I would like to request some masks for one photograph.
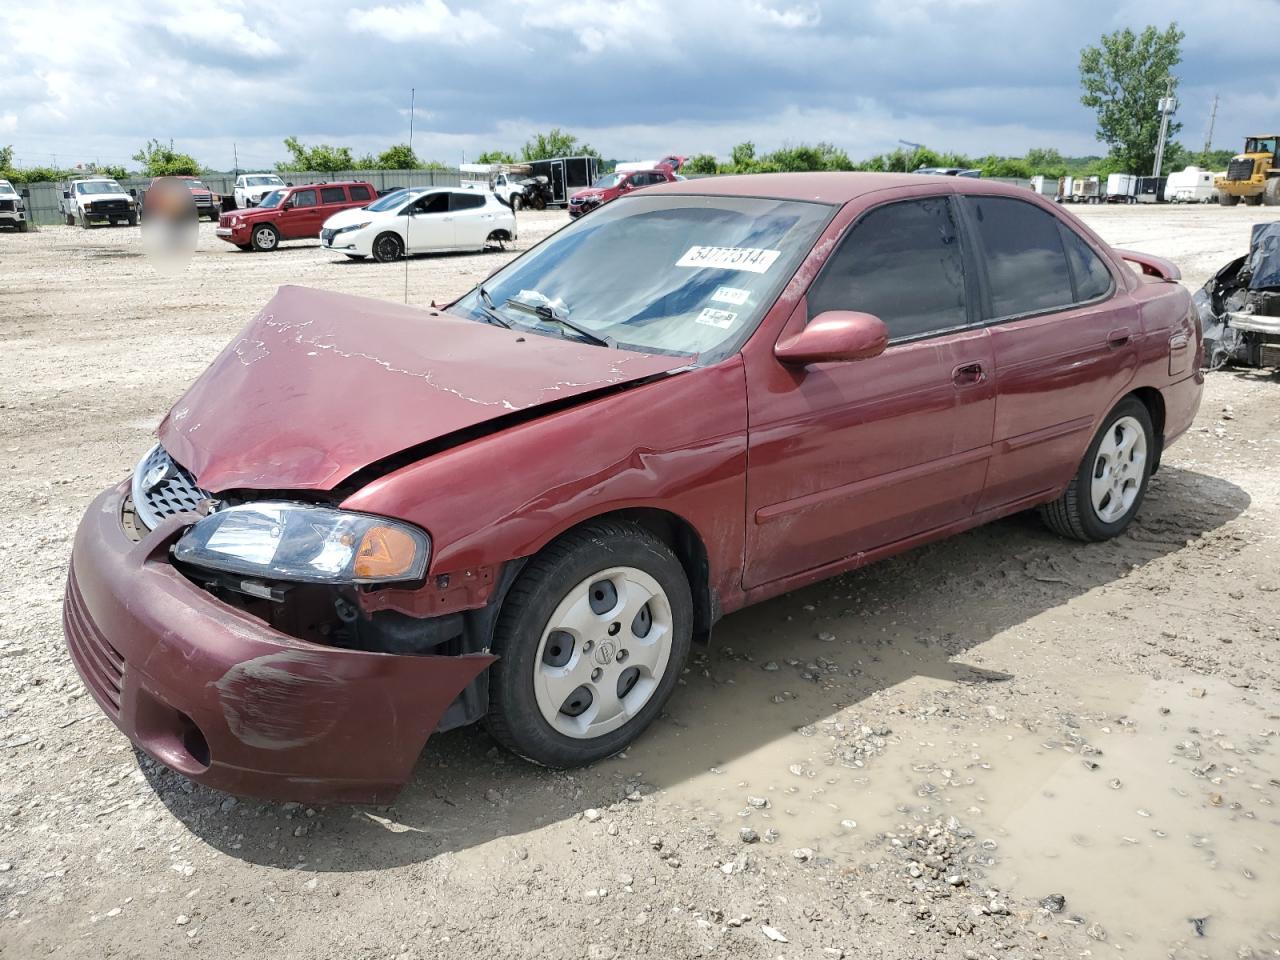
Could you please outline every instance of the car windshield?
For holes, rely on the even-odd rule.
[[[625,174],[617,173],[612,173],[599,177],[592,185],[593,188],[606,189],[616,186],[625,178]]]
[[[401,188],[386,194],[367,206],[366,209],[373,212],[381,212],[398,208],[402,204],[422,193],[422,189]]]
[[[246,186],[254,187],[259,186],[283,186],[283,182],[280,178],[272,176],[251,176],[245,178],[245,182]]]
[[[80,194],[120,194],[124,192],[120,186],[113,180],[80,182],[76,184],[76,192]]]
[[[15,189],[12,186],[8,180],[0,180],[0,194],[10,195],[16,193]]]
[[[603,207],[564,228],[487,280],[452,306],[453,311],[482,322],[496,322],[549,335],[596,341],[636,351],[695,357],[708,364],[736,351],[747,339],[833,214],[833,207],[820,203],[753,198],[679,195],[632,197]]]
[[[285,194],[285,190],[276,190],[264,196],[257,206],[260,208],[273,208],[279,206],[282,201]]]

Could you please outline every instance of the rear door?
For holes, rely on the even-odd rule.
[[[465,248],[482,248],[493,227],[493,211],[486,203],[485,194],[475,191],[453,191],[449,193],[450,203],[450,215],[453,221],[454,245]]]
[[[320,187],[320,201],[322,209],[320,220],[321,226],[331,216],[351,206],[346,187],[342,185]]]
[[[283,239],[298,239],[318,236],[323,219],[317,188],[306,188],[294,191],[289,200],[289,209],[283,211],[277,220]]]
[[[883,355],[861,362],[817,364],[799,370],[782,365],[769,353],[749,373],[748,554],[743,584],[750,588],[851,559],[859,554],[971,516],[980,495],[990,450],[994,412],[991,347],[987,330],[973,325],[976,288],[953,202],[948,196],[923,196],[874,206],[852,225],[798,307],[806,323],[827,310],[861,311],[879,316],[889,329],[890,343]],[[731,287],[716,293],[731,299]],[[799,328],[794,315],[787,329]]]
[[[997,392],[993,455],[980,509],[996,508],[1041,496],[1062,486],[1076,469],[1092,437],[1095,424],[1135,374],[1142,331],[1138,310],[1105,260],[1087,239],[1051,211],[1031,201],[1002,196],[963,196],[960,200],[984,279],[983,314],[991,334]]]

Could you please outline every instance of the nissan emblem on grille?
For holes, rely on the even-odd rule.
[[[142,460],[135,471],[132,484],[132,496],[135,513],[149,530],[168,517],[184,513],[199,514],[208,510],[207,503],[213,499],[212,494],[199,488],[190,474],[172,459],[158,443]]]

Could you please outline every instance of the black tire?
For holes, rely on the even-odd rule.
[[[136,212],[129,215],[127,219],[128,226],[137,226],[138,222],[138,216]]]
[[[377,235],[372,245],[372,257],[379,262],[391,262],[399,259],[404,253],[404,244],[399,235],[390,231]]]
[[[30,225],[28,221],[24,220],[17,223],[17,231],[21,233],[29,232]]]
[[[247,244],[236,244],[237,249],[248,252],[253,250],[253,247],[251,243]]]
[[[1262,203],[1264,198],[1262,193],[1244,197],[1243,202],[1248,206],[1260,206]]]
[[[251,246],[253,250],[260,252],[273,251],[277,249],[280,239],[278,230],[272,224],[259,224],[251,228]]]
[[[646,530],[625,522],[599,521],[569,532],[547,546],[527,565],[505,599],[494,634],[492,650],[499,658],[490,671],[490,705],[484,723],[494,738],[512,752],[535,763],[556,768],[579,766],[612,756],[629,746],[661,712],[679,680],[691,644],[693,617],[691,590],[682,565],[666,544]],[[595,574],[619,565],[636,568],[654,579],[666,595],[671,611],[671,646],[666,668],[647,702],[633,717],[618,727],[595,738],[575,738],[555,730],[539,709],[534,688],[535,662],[548,621],[568,592]]]
[[[1156,455],[1155,439],[1149,411],[1141,401],[1132,396],[1124,399],[1108,414],[1089,447],[1075,475],[1061,496],[1056,500],[1040,507],[1041,516],[1050,529],[1062,536],[1086,542],[1095,542],[1114,538],[1126,529],[1142,505]],[[1116,520],[1108,523],[1098,516],[1090,495],[1090,488],[1100,446],[1117,421],[1128,416],[1137,421],[1145,435],[1146,453],[1136,496],[1128,510]]]
[[[519,194],[516,194],[511,197],[510,205],[513,211],[520,211],[524,206],[524,201],[523,196]]]
[[[1280,176],[1274,176],[1268,180],[1264,189],[1263,198],[1263,203],[1268,206],[1280,206]]]
[[[1238,204],[1240,200],[1240,197],[1226,193],[1225,191],[1219,191],[1219,205],[1226,207],[1232,207]]]
[[[86,230],[90,229],[91,225],[90,219],[85,214],[81,214],[80,221],[80,226]]]
[[[65,215],[66,226],[72,226],[76,225],[76,219],[74,215],[70,214]]]
[[[366,259],[366,255],[360,254],[346,254],[347,258],[354,261],[361,261]]]

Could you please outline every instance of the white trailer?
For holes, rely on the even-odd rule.
[[[1188,166],[1183,170],[1170,174],[1166,183],[1164,197],[1166,201],[1176,203],[1210,203],[1217,202],[1218,192],[1214,185],[1214,173],[1195,166]]]
[[[1136,199],[1138,178],[1134,175],[1118,173],[1108,174],[1104,197],[1107,203],[1135,203]]]
[[[1056,198],[1058,202],[1072,202],[1074,185],[1074,178],[1070,176],[1063,176],[1058,179],[1057,192]]]
[[[1050,198],[1057,198],[1059,189],[1059,182],[1058,178],[1047,177],[1042,175],[1032,176],[1030,183],[1030,189],[1042,196]]]

